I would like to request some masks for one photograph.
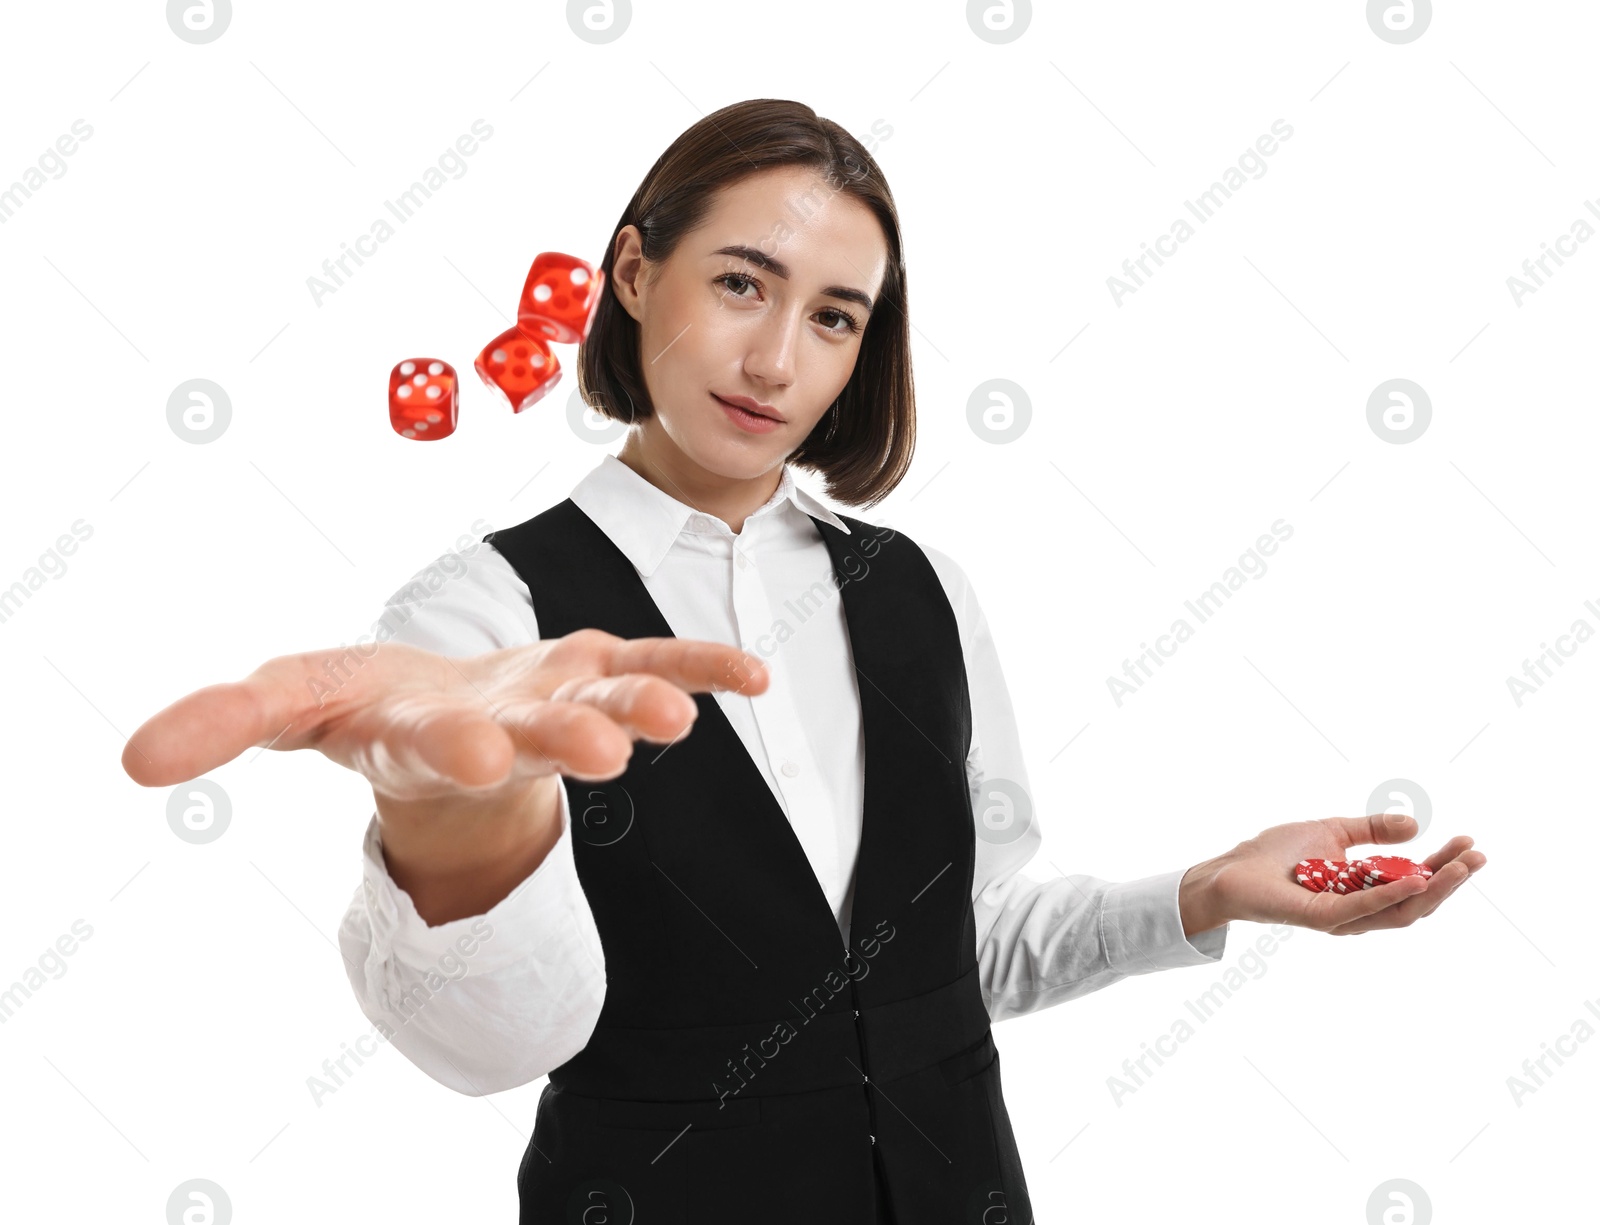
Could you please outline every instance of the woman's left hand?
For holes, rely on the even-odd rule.
[[[1379,814],[1356,818],[1328,818],[1272,826],[1220,856],[1190,868],[1180,883],[1180,908],[1186,937],[1235,919],[1306,927],[1338,935],[1354,935],[1381,928],[1405,927],[1433,912],[1471,875],[1487,863],[1484,853],[1470,849],[1474,841],[1465,835],[1454,837],[1424,862],[1434,872],[1430,878],[1409,877],[1344,895],[1311,892],[1295,880],[1295,867],[1303,859],[1349,860],[1348,848],[1360,845],[1398,843],[1416,837],[1416,819],[1400,814]]]

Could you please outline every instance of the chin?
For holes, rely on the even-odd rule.
[[[771,471],[786,458],[788,448],[776,445],[769,439],[752,439],[748,442],[719,440],[711,446],[702,448],[690,456],[703,468],[727,479],[746,480],[757,478]]]
[[[742,434],[729,429],[719,413],[715,420],[704,422],[662,422],[667,436],[684,458],[706,472],[728,480],[753,480],[769,473],[782,464],[795,448],[788,443],[789,426],[765,435]]]

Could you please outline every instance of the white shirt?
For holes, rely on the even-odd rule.
[[[807,513],[848,531],[838,516],[798,486],[787,464],[773,497],[746,518],[741,531],[674,498],[609,454],[572,489],[571,498],[629,558],[675,636],[737,644],[767,663],[771,683],[763,695],[713,694],[792,824],[847,941],[861,826],[865,756],[857,687],[844,613],[827,546]],[[480,1095],[532,1082],[584,1048],[597,1020],[605,994],[605,955],[573,860],[568,799],[560,787],[562,832],[552,852],[522,885],[486,913],[429,927],[386,872],[375,811],[364,835],[363,879],[340,926],[341,949],[363,1015],[395,1028],[390,1041],[427,1074],[463,1094]],[[1120,884],[1081,874],[1038,880],[1022,873],[1041,843],[1039,814],[1009,843],[985,837],[984,810],[1007,801],[984,780],[1007,779],[1031,795],[1010,698],[986,620],[964,571],[949,557],[921,543],[956,615],[968,676],[973,728],[966,769],[977,828],[973,898],[981,991],[992,1022],[1023,1015],[1097,990],[1130,975],[1220,960],[1227,926],[1184,938],[1177,898],[1183,869]],[[471,552],[438,558],[390,598],[383,618],[397,640],[453,658],[534,643],[540,637],[530,590],[494,546],[480,543]]]

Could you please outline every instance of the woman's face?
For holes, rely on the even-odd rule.
[[[774,468],[799,447],[848,382],[886,271],[888,247],[874,213],[809,168],[785,167],[762,171],[720,191],[706,222],[683,238],[670,258],[657,266],[642,263],[638,227],[628,226],[618,233],[612,288],[641,328],[641,366],[656,415],[644,424],[647,438],[660,432],[690,464],[728,479],[751,479]],[[740,415],[723,401],[753,400],[759,419]]]

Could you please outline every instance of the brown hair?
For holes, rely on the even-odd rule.
[[[858,199],[876,214],[888,245],[887,271],[864,330],[856,364],[842,393],[787,462],[820,473],[830,498],[857,507],[880,502],[903,478],[911,463],[916,433],[905,273],[897,209],[879,166],[854,136],[799,101],[755,98],[723,107],[686,129],[656,160],[616,224],[601,267],[607,277],[588,337],[580,344],[577,362],[579,395],[602,415],[630,424],[648,418],[653,411],[642,374],[640,328],[614,295],[612,284],[617,234],[629,224],[639,227],[644,259],[665,262],[684,235],[704,221],[715,192],[761,170],[790,165],[813,167],[831,186]]]

